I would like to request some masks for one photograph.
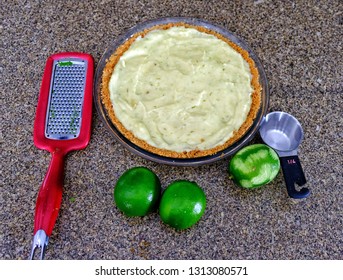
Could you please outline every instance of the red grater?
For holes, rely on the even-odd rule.
[[[88,145],[91,133],[93,80],[94,64],[92,56],[88,54],[71,52],[51,55],[47,60],[43,76],[36,112],[36,117],[34,123],[34,143],[37,148],[47,150],[53,155],[47,173],[41,186],[38,195],[36,205],[34,225],[34,235],[30,259],[34,259],[35,249],[40,248],[40,259],[43,259],[47,244],[57,218],[62,198],[64,175],[64,158],[68,152],[83,149]]]

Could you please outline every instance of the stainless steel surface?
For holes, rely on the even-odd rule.
[[[260,130],[260,134],[263,141],[277,152],[279,156],[288,156],[297,154],[297,149],[303,139],[303,130],[298,120],[291,115],[287,113],[283,112],[272,112],[267,114],[261,124]]]
[[[40,249],[40,255],[39,255],[41,260],[44,259],[44,255],[46,248],[48,244],[49,237],[46,234],[44,230],[40,229],[41,230],[38,230],[34,236],[33,240],[31,253],[30,255],[30,259],[33,260],[35,256],[35,253],[37,249]]]
[[[80,130],[85,81],[85,76],[87,69],[87,62],[79,59],[64,59],[54,61],[50,90],[49,100],[47,112],[46,125],[46,129],[45,134],[47,138],[62,140],[77,138],[80,132]]]

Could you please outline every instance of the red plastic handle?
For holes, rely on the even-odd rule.
[[[57,148],[53,152],[51,161],[48,170],[38,194],[36,205],[35,215],[34,230],[34,235],[39,229],[43,229],[48,236],[50,236],[56,221],[60,207],[62,198],[63,185],[64,179],[64,158],[65,154],[62,150]]]

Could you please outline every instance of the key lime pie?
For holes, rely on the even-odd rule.
[[[124,42],[109,58],[103,71],[101,93],[102,101],[111,120],[120,132],[132,142],[143,149],[158,155],[174,158],[193,158],[215,154],[228,147],[243,136],[252,125],[261,104],[261,89],[258,72],[253,61],[247,52],[220,34],[204,27],[180,22],[157,25],[137,33]]]

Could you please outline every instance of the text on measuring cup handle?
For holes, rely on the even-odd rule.
[[[297,163],[295,159],[287,159],[287,163],[291,165],[292,164],[296,164]]]

